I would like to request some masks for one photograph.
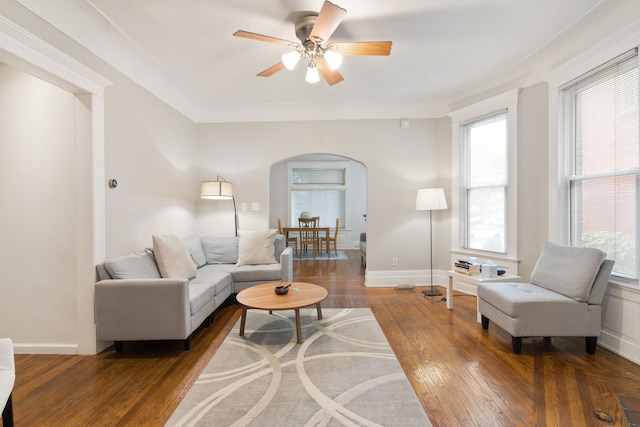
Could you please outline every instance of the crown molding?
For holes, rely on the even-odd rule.
[[[112,84],[112,82],[63,52],[59,50],[3,16],[0,16],[0,48],[23,61],[44,71],[55,77],[55,81],[61,79],[75,86],[78,91],[85,91],[103,98],[104,89]]]

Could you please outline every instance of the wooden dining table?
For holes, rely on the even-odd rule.
[[[307,229],[315,230],[317,236],[319,240],[330,237],[330,227],[311,227]],[[282,227],[282,231],[284,235],[288,238],[290,233],[298,233],[301,227]],[[321,244],[319,249],[314,248],[315,254],[319,254],[322,246]]]

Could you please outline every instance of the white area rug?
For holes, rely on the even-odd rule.
[[[304,344],[296,344],[294,311],[279,311],[272,314],[259,310],[248,310],[245,337],[239,337],[239,320],[168,422],[167,426],[276,426],[280,427],[323,426],[432,426],[377,322],[369,309],[323,309],[323,320],[318,322],[315,309],[302,309],[301,313]]]

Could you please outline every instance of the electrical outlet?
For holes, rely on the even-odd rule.
[[[397,258],[393,258],[392,261],[392,266],[396,266],[398,265],[398,261]]]

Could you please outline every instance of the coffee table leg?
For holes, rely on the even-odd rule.
[[[320,303],[317,303],[316,306],[317,310],[318,320],[322,320],[323,317],[322,316],[321,306]]]
[[[240,328],[239,336],[244,336],[245,331],[246,319],[247,312],[247,308],[243,306],[242,309],[241,321]]]
[[[296,325],[297,338],[297,342],[298,344],[302,344],[302,339],[301,326],[300,313],[300,309],[295,309]]]

